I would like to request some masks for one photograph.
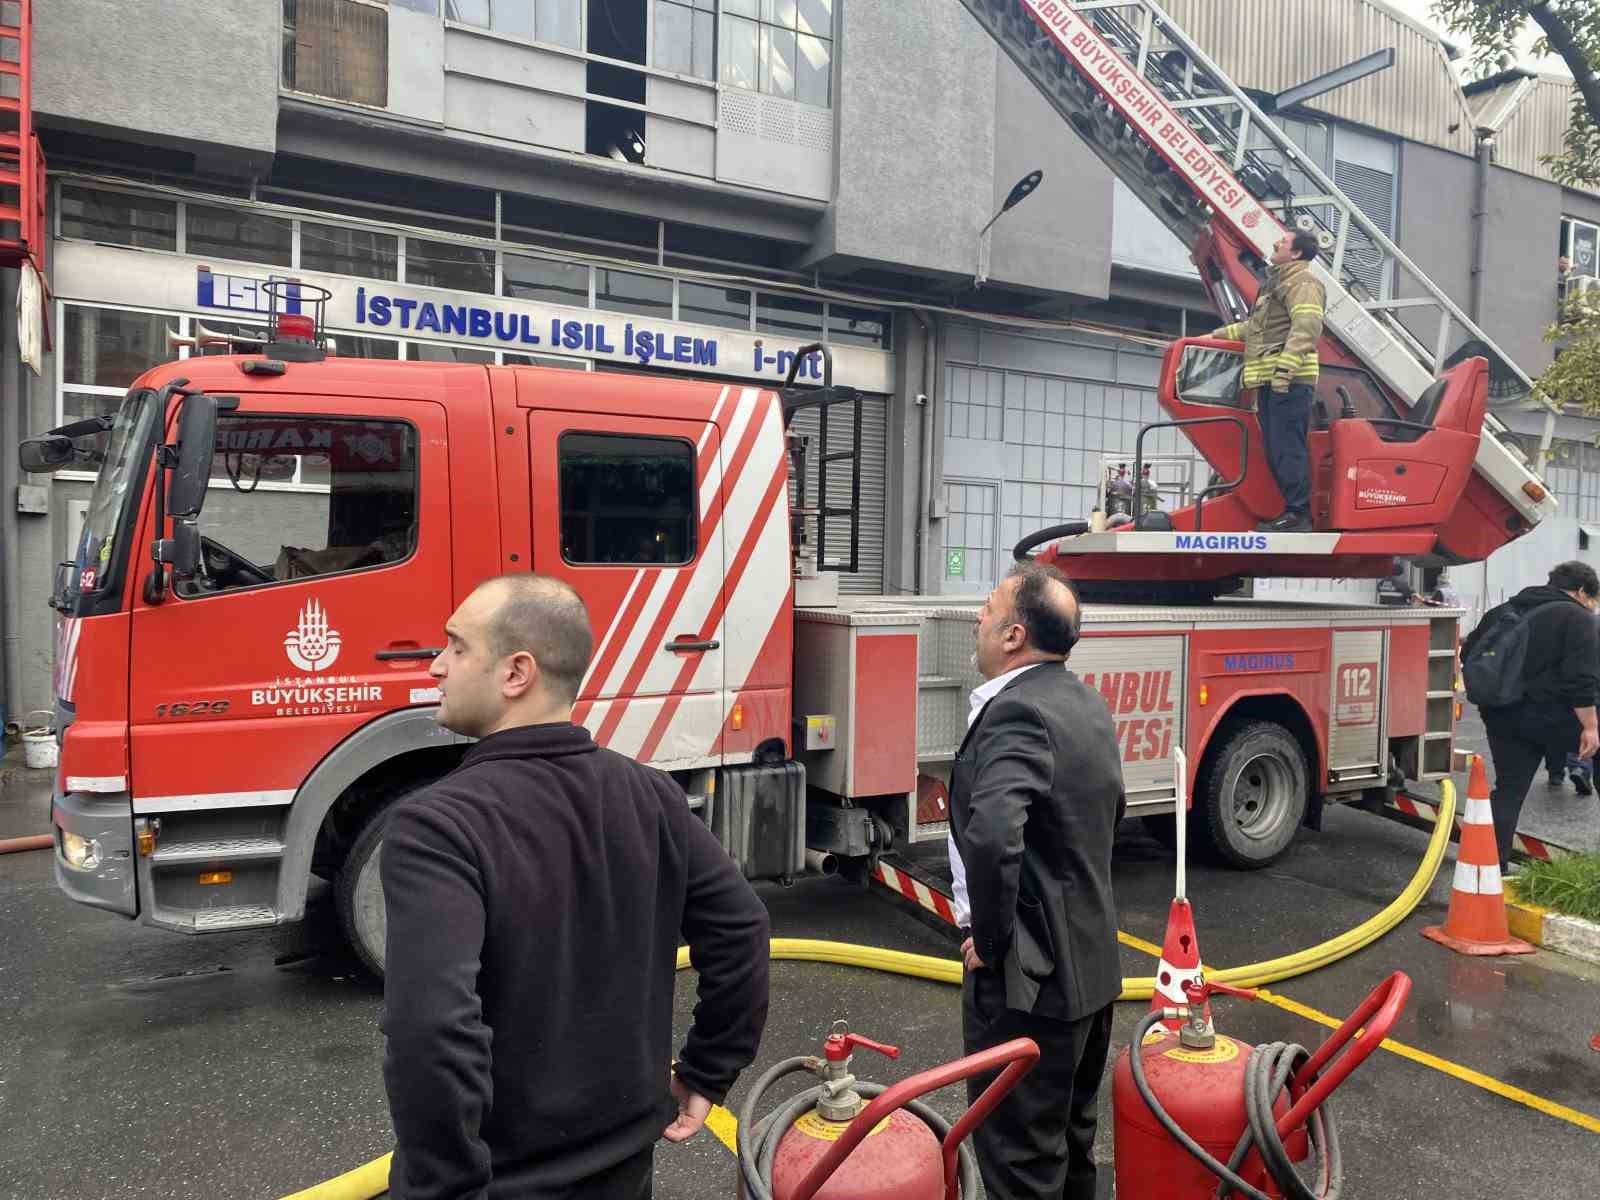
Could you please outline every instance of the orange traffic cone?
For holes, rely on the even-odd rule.
[[[1423,935],[1460,953],[1478,956],[1532,953],[1532,945],[1510,937],[1504,904],[1503,889],[1483,757],[1474,754],[1460,830],[1460,842],[1447,920],[1443,927],[1433,926],[1423,929]]]
[[[1191,904],[1185,899],[1174,899],[1171,905],[1161,957],[1156,972],[1150,1012],[1169,1007],[1187,1006],[1190,1002],[1183,988],[1186,983],[1199,984],[1202,980],[1202,968]],[[1177,1030],[1183,1026],[1182,1020],[1168,1019],[1162,1022],[1168,1029]],[[1209,1001],[1205,1002],[1206,1018],[1210,1022]]]

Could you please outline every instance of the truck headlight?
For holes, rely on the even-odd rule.
[[[82,837],[63,829],[62,834],[62,855],[69,866],[82,870],[95,870],[100,864],[103,850],[97,839]]]

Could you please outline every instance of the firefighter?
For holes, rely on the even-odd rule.
[[[593,648],[588,612],[576,592],[561,581],[525,573],[487,581],[466,598],[445,627],[448,645],[431,667],[441,692],[440,724],[476,741],[453,774],[398,801],[388,818],[380,867],[387,912],[384,1074],[397,1141],[387,1193],[398,1200],[426,1197],[515,1197],[539,1200],[648,1200],[654,1143],[691,1137],[755,1055],[767,1010],[769,923],[765,907],[669,776],[599,746],[570,715]],[[680,938],[687,941],[698,976],[699,1004],[673,1063],[674,968]]]
[[[1244,342],[1245,352],[1242,387],[1257,390],[1257,411],[1268,465],[1286,504],[1281,516],[1256,526],[1262,532],[1302,532],[1311,530],[1309,453],[1307,443],[1311,407],[1319,372],[1317,349],[1325,316],[1326,292],[1309,267],[1320,249],[1316,234],[1303,230],[1282,236],[1274,246],[1270,270],[1248,319],[1218,329],[1213,338]]]

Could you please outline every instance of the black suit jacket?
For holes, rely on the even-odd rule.
[[[953,835],[965,866],[975,948],[988,969],[1004,972],[1007,1007],[1071,1021],[1098,1011],[1120,994],[1121,972],[1110,870],[1114,830],[1127,809],[1113,720],[1102,697],[1065,667],[1046,663],[1019,675],[990,700],[970,727],[954,763],[951,793]]]

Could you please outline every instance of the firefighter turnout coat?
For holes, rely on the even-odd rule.
[[[1221,328],[1212,335],[1218,339],[1244,341],[1245,355],[1242,384],[1245,389],[1270,385],[1275,391],[1285,391],[1293,383],[1315,383],[1319,373],[1317,347],[1322,331],[1326,302],[1325,288],[1311,271],[1309,261],[1296,260],[1270,270],[1248,319]]]

